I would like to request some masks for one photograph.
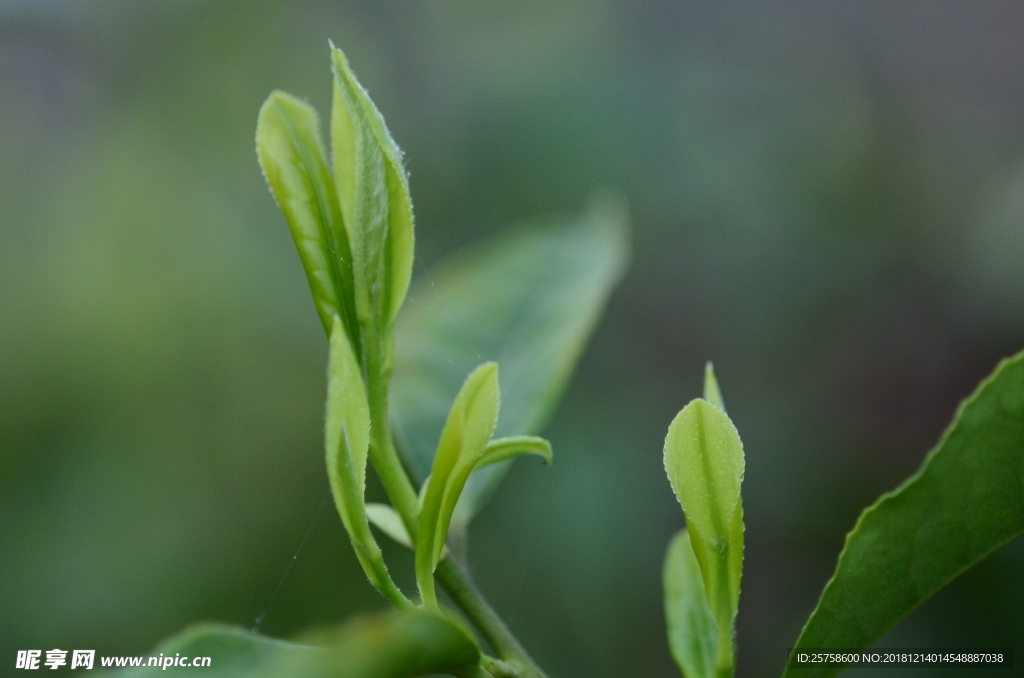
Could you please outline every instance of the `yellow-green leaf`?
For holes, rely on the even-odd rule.
[[[726,413],[724,402],[712,364],[710,361],[706,365],[703,398]]]
[[[330,339],[325,432],[326,461],[329,479],[336,506],[353,545],[356,555],[371,582],[387,599],[400,608],[412,607],[410,603],[403,595],[389,576],[382,555],[369,527],[365,504],[366,465],[369,445],[370,416],[365,387],[359,366],[340,320],[335,316]]]
[[[489,442],[475,467],[480,468],[525,454],[532,454],[542,457],[546,464],[551,464],[553,457],[550,442],[543,438],[535,436],[514,436],[495,439]]]
[[[335,186],[354,255],[356,303],[361,322],[376,322],[384,331],[391,325],[405,297],[411,277],[414,246],[414,235],[412,205],[401,153],[378,110],[353,73],[344,54],[332,45],[331,49],[334,78],[331,131]]]
[[[450,529],[450,536],[455,540],[464,540],[466,528],[479,508],[478,497],[469,492],[475,477],[487,472],[492,465],[510,461],[516,457],[526,454],[540,456],[549,465],[553,462],[553,456],[550,442],[537,436],[511,436],[492,440],[486,447],[467,483],[467,488],[460,497],[453,514]]]
[[[350,246],[320,136],[318,115],[309,105],[284,92],[274,91],[260,109],[256,137],[257,155],[266,180],[287,221],[307,277],[316,307],[325,330],[329,335],[334,315],[341,317],[353,343],[358,346],[360,337],[355,318]]]
[[[744,470],[744,458],[741,440],[729,417],[718,407],[702,399],[696,399],[687,405],[672,422],[665,442],[664,457],[666,471],[674,491],[683,508],[693,548],[701,570],[710,608],[718,629],[718,647],[717,664],[719,672],[731,674],[735,666],[733,627],[739,599],[743,552],[743,515],[740,491]]]
[[[717,626],[710,610],[699,565],[695,556],[688,533],[685,529],[678,532],[670,542],[663,570],[664,602],[669,645],[671,653],[685,678],[716,678]]]
[[[453,512],[466,482],[489,442],[496,423],[499,405],[498,364],[491,362],[482,364],[468,376],[455,400],[440,438],[431,473],[427,482],[418,524],[415,566],[417,582],[425,604],[433,607],[437,606],[433,580],[433,573],[443,548]]]

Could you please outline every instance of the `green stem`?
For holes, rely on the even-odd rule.
[[[517,678],[519,674],[512,666],[501,660],[482,654],[480,665],[494,678]]]
[[[718,630],[718,648],[716,660],[716,665],[718,678],[733,678],[735,674],[735,645],[734,640],[735,614],[729,617],[716,619]],[[728,571],[729,549],[722,550],[716,549],[717,557],[717,572],[715,597],[716,601],[715,609],[719,611],[733,609],[730,595],[728,579],[721,574]]]
[[[455,674],[459,678],[496,678],[494,674],[484,668],[483,664],[470,668]]]
[[[716,663],[716,672],[718,678],[735,678],[735,649],[732,629],[730,628],[727,633],[718,633],[718,640],[719,650]]]
[[[435,574],[451,598],[456,603],[479,630],[501,659],[511,665],[522,678],[547,678],[546,674],[540,669],[473,583],[467,574],[450,558],[444,558],[438,564]]]
[[[384,348],[378,345],[377,337],[365,336],[364,340],[368,396],[371,422],[369,458],[392,504],[402,518],[410,536],[414,539],[416,534],[417,494],[403,467],[391,440],[388,413],[388,386],[391,370],[384,358]]]
[[[371,421],[370,459],[393,506],[401,517],[411,537],[415,540],[417,532],[417,494],[403,467],[392,442],[388,420],[388,388],[391,370],[386,358],[387,350],[371,332],[365,332],[363,345]],[[462,610],[503,660],[523,678],[547,678],[462,569],[450,557],[441,559],[434,574],[452,599]]]
[[[365,547],[358,545],[353,539],[353,546],[357,556],[372,585],[398,610],[406,611],[414,609],[413,603],[404,595],[391,578],[388,572],[381,553],[375,542],[374,542],[370,539],[364,540]],[[365,524],[364,529],[369,533],[369,526]]]

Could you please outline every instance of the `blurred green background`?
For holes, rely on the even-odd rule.
[[[704,360],[714,359],[727,403],[746,445],[747,558],[739,622],[740,676],[777,676],[859,510],[914,471],[962,399],[998,360],[1024,346],[1024,13],[1017,3],[731,3],[609,0],[554,2],[100,1],[0,0],[0,660],[9,672],[16,648],[95,648],[100,655],[136,654],[195,619],[225,620],[278,636],[384,605],[360,572],[328,497],[320,443],[326,343],[285,225],[259,174],[253,140],[257,108],[272,88],[286,89],[329,111],[328,38],[344,49],[407,153],[417,217],[418,274],[440,257],[518,218],[580,209],[591,188],[612,183],[628,193],[635,227],[634,260],[547,434],[557,451],[553,467],[521,461],[474,527],[470,555],[475,578],[538,660],[554,677],[674,676],[662,622],[660,570],[664,547],[683,519],[662,471],[661,444],[670,418],[699,391]],[[1024,646],[1024,544],[1017,540],[915,612],[880,644],[887,646]],[[386,551],[405,585],[411,584],[411,557],[396,547]]]

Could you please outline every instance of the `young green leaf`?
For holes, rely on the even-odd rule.
[[[961,406],[935,449],[928,456],[919,470],[895,491],[884,495],[863,513],[848,536],[834,573],[794,648],[866,648],[912,610],[972,566],[1024,532],[1024,352],[1002,362]],[[842,665],[793,665],[786,667],[785,678],[824,678],[841,672]]]
[[[525,454],[532,454],[542,457],[546,464],[551,464],[553,459],[551,445],[546,439],[534,436],[513,436],[493,440],[488,443],[475,468],[478,469]]]
[[[351,342],[358,348],[360,337],[354,314],[353,278],[349,242],[320,137],[318,116],[310,106],[283,92],[274,91],[260,109],[256,137],[257,155],[266,180],[287,221],[308,279],[314,302],[326,332],[330,333],[334,316],[342,317]]]
[[[370,416],[365,388],[358,363],[339,318],[335,316],[330,339],[325,435],[326,458],[329,479],[336,505],[359,560],[371,582],[388,600],[401,609],[412,606],[389,576],[382,555],[369,527],[365,507],[366,466],[369,443]]]
[[[545,439],[534,436],[512,436],[493,440],[488,445],[467,482],[467,488],[471,487],[475,476],[481,473],[486,473],[490,466],[511,460],[520,455],[530,454],[542,457],[549,466],[553,459],[550,443]],[[450,534],[457,544],[465,544],[465,528],[471,520],[479,506],[474,495],[464,491],[453,513]]]
[[[670,542],[665,562],[663,576],[665,613],[670,651],[685,678],[716,678],[717,628],[709,606],[699,565],[696,559],[688,532],[684,529],[678,532]]]
[[[717,625],[718,641],[717,667],[719,675],[732,675],[735,665],[733,626],[738,607],[743,554],[743,514],[740,489],[744,471],[743,447],[737,431],[728,417],[721,409],[702,399],[696,399],[683,408],[670,425],[664,448],[665,468],[676,496],[683,508],[694,552],[700,567],[710,609]]]
[[[726,410],[722,396],[714,371],[712,363],[709,360],[706,365],[704,386],[703,399],[714,405],[726,413]]]
[[[362,323],[375,322],[384,338],[405,298],[411,276],[414,248],[412,205],[401,152],[391,136],[381,115],[353,73],[343,52],[331,45],[334,80],[331,130],[335,185],[354,253],[356,307]]]
[[[396,323],[395,372],[391,389],[392,417],[404,459],[418,481],[430,472],[436,441],[444,425],[448,409],[466,373],[482,360],[496,360],[502,367],[502,411],[495,435],[539,434],[556,405],[611,292],[624,270],[629,254],[628,215],[623,201],[610,195],[592,202],[590,210],[572,219],[550,219],[537,225],[516,225],[494,239],[474,247],[435,268],[412,291],[409,302]],[[459,511],[465,515],[462,527],[481,508],[507,471],[509,461],[482,468],[469,479]]]
[[[433,573],[442,552],[453,512],[467,480],[487,446],[496,425],[499,402],[498,365],[490,361],[481,365],[469,375],[455,400],[440,439],[429,479],[427,483],[419,518],[415,565],[417,581],[424,603],[433,608],[437,607],[433,578]]]

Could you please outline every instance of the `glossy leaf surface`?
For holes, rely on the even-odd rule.
[[[405,297],[411,277],[414,249],[412,205],[400,150],[391,136],[380,113],[354,75],[344,54],[331,46],[334,81],[331,130],[335,185],[354,255],[356,305],[362,322],[376,322],[384,331],[392,323]]]
[[[433,573],[442,552],[453,512],[467,480],[483,453],[495,428],[499,404],[498,365],[494,363],[484,363],[469,375],[455,400],[441,436],[431,473],[425,489],[418,525],[415,565],[417,582],[424,602],[433,607],[437,606],[433,581]]]
[[[573,219],[552,219],[539,225],[518,225],[434,268],[416,284],[396,326],[395,370],[391,392],[393,421],[404,459],[418,481],[430,472],[436,442],[465,373],[485,359],[499,362],[502,372],[502,411],[495,434],[509,436],[538,433],[549,418],[598,319],[609,294],[623,272],[629,252],[627,214],[621,199],[596,200],[587,212]],[[482,469],[469,480],[459,512],[468,520],[480,508],[507,471],[508,462]]]
[[[326,462],[329,479],[336,506],[359,560],[371,582],[390,601],[398,607],[408,607],[412,604],[402,595],[389,576],[378,546],[370,530],[365,510],[366,466],[369,446],[370,416],[365,387],[358,362],[340,322],[336,317],[330,337],[325,433]]]
[[[743,447],[737,431],[723,410],[702,399],[696,399],[687,405],[672,422],[665,442],[664,457],[666,471],[676,496],[683,508],[694,552],[700,567],[710,608],[718,629],[718,667],[720,672],[734,667],[733,624],[738,607],[743,555],[743,513],[740,491],[744,470]]]
[[[710,610],[699,565],[695,557],[688,532],[684,529],[677,533],[670,542],[665,561],[663,574],[664,602],[669,645],[673,658],[686,678],[716,678],[717,628]]]
[[[323,629],[304,635],[299,643],[282,641],[251,633],[240,628],[223,625],[203,624],[190,628],[160,644],[147,656],[163,656],[211,657],[210,666],[201,668],[145,667],[109,672],[121,678],[150,678],[180,675],[202,675],[211,678],[399,678],[464,671],[479,664],[480,652],[474,641],[458,625],[426,612],[414,611],[405,613],[395,612],[359,620],[341,627]]]
[[[352,340],[358,345],[359,335],[355,322],[352,272],[349,243],[320,135],[318,115],[309,105],[283,92],[274,91],[260,109],[256,137],[257,154],[265,178],[288,223],[309,283],[315,305],[325,329],[329,334],[335,314],[342,318]]]
[[[866,648],[922,602],[998,548],[1024,533],[1024,353],[1003,361],[960,407],[947,431],[916,474],[863,512],[847,539],[835,571],[796,644],[796,648]],[[842,666],[792,666],[785,671],[786,678],[824,677],[838,674]]]

